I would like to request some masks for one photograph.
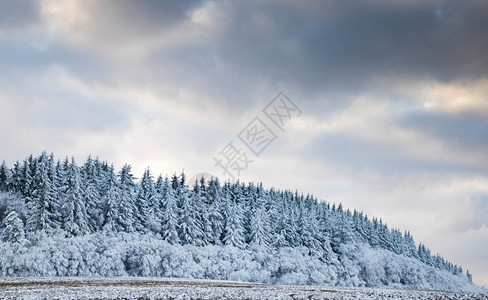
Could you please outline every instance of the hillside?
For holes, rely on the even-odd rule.
[[[405,288],[473,292],[483,292],[472,281],[471,275],[439,255],[433,255],[425,245],[416,245],[410,233],[389,228],[381,219],[369,218],[361,212],[344,210],[342,206],[319,201],[311,195],[303,195],[296,192],[265,189],[262,184],[220,183],[217,178],[206,182],[202,179],[190,189],[185,175],[154,179],[149,170],[145,171],[141,179],[137,181],[127,164],[117,174],[110,164],[90,158],[78,168],[74,160],[56,161],[53,156],[44,153],[37,157],[31,156],[10,168],[4,163],[0,168],[0,217],[3,242],[0,243],[0,272],[4,276],[139,276],[214,279],[281,284],[301,284]]]

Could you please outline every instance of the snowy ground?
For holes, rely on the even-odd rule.
[[[297,286],[275,285],[222,281],[197,280],[154,278],[79,278],[0,278],[0,299],[7,299],[98,299],[381,299],[385,298],[392,299],[488,299],[488,296],[482,295],[433,291],[382,289],[336,287],[316,286]]]

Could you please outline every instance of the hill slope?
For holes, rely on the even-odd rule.
[[[435,289],[457,291],[481,291],[472,282],[469,272],[464,275],[461,267],[447,261],[438,255],[432,255],[426,245],[416,245],[410,233],[390,228],[379,219],[370,219],[362,213],[319,201],[312,196],[264,188],[261,184],[221,183],[216,179],[196,182],[194,188],[189,189],[185,174],[154,180],[149,170],[145,171],[140,181],[136,181],[128,164],[117,173],[107,163],[89,158],[80,168],[73,160],[57,161],[44,153],[38,157],[32,156],[10,168],[3,164],[0,168],[0,222],[3,241],[0,245],[0,270],[4,276],[144,276],[201,278],[289,284],[324,284],[333,285]]]

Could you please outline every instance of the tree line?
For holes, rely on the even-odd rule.
[[[106,162],[89,157],[82,166],[78,166],[74,159],[55,160],[54,156],[43,152],[39,157],[30,156],[22,162],[17,161],[10,169],[4,161],[0,167],[0,191],[13,197],[4,197],[0,204],[0,215],[4,242],[25,243],[37,235],[63,232],[66,237],[75,237],[103,231],[108,234],[127,233],[153,234],[160,239],[172,244],[201,246],[212,245],[228,245],[243,249],[278,249],[284,247],[306,247],[309,255],[328,261],[340,253],[340,246],[346,244],[366,244],[375,249],[384,249],[399,255],[414,258],[428,265],[458,275],[463,273],[462,268],[449,262],[439,255],[435,255],[423,244],[416,245],[410,233],[389,228],[381,219],[369,218],[362,212],[347,210],[342,206],[319,201],[312,195],[305,195],[287,190],[265,189],[262,184],[231,182],[220,183],[217,177],[207,181],[203,178],[189,184],[185,174],[154,178],[149,169],[145,170],[141,179],[137,180],[131,171],[131,166],[126,164],[117,172]]]

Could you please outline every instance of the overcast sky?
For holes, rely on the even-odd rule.
[[[297,190],[383,219],[392,227],[411,231],[417,242],[422,242],[449,260],[470,270],[478,284],[488,286],[488,20],[488,0],[455,1],[392,0],[349,1],[292,1],[274,0],[252,1],[65,1],[58,0],[20,1],[0,0],[0,157],[10,165],[32,153],[53,152],[59,158],[73,155],[80,164],[91,154],[119,166],[126,162],[132,164],[136,177],[149,165],[154,175],[185,171],[189,175],[205,172],[227,178],[215,161],[230,142],[252,161],[240,175],[240,180],[262,182],[265,186]],[[277,136],[258,157],[237,136],[256,116]],[[301,112],[287,117],[283,132],[262,111],[281,90]]]

